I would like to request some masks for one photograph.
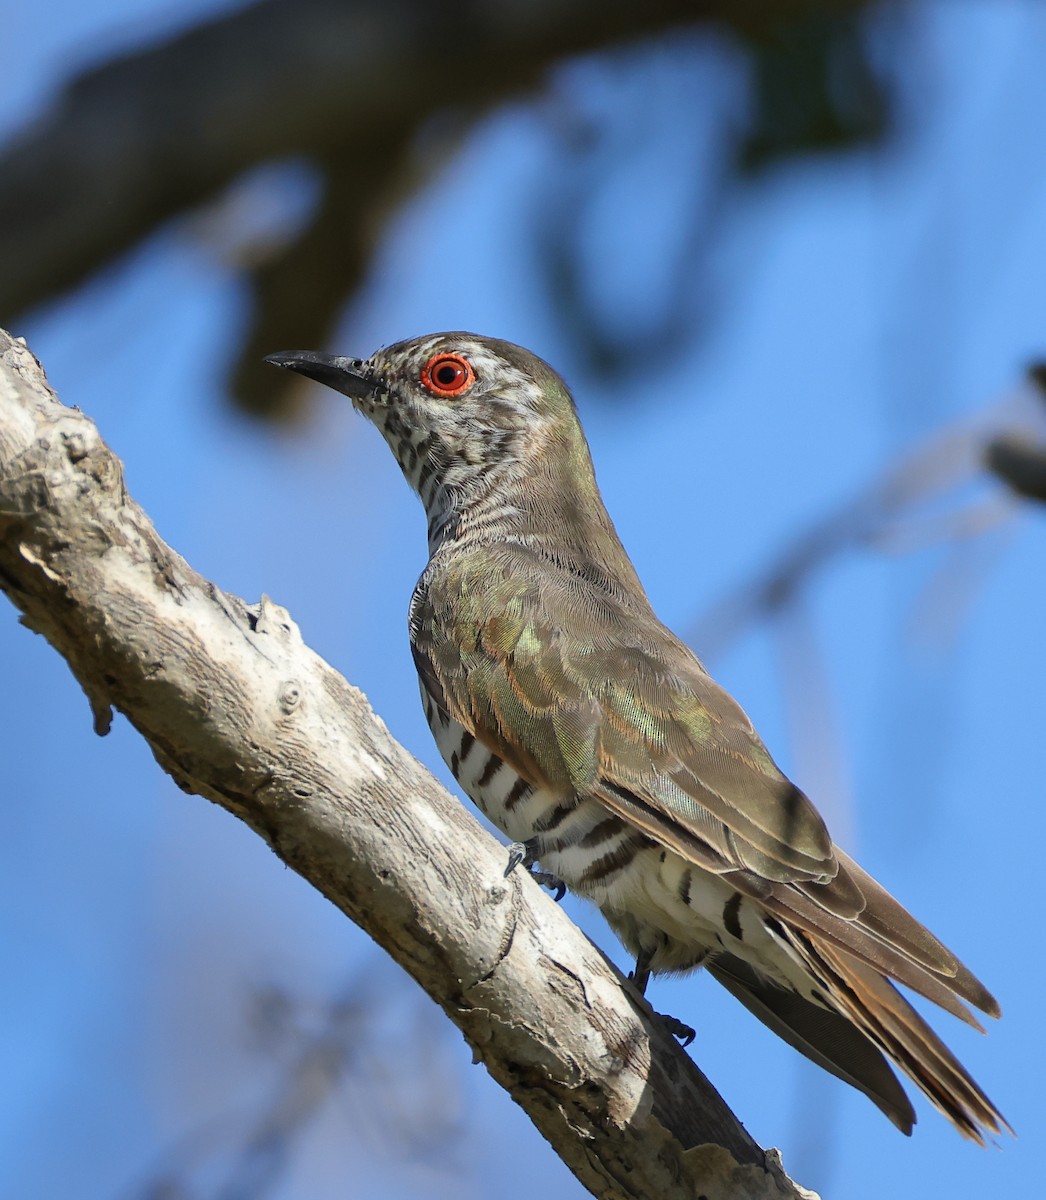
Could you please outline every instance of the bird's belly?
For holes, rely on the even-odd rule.
[[[514,841],[525,841],[534,835],[534,825],[555,803],[554,798],[532,787],[501,759],[490,751],[453,719],[445,719],[430,702],[426,702],[426,713],[437,747],[460,786],[481,811],[504,833]]]
[[[595,799],[566,796],[529,785],[518,773],[452,719],[445,720],[422,692],[435,743],[461,787],[474,803],[511,840],[530,844],[543,869],[559,878],[572,892],[594,901],[631,954],[650,954],[654,973],[687,971],[699,965],[710,954],[726,950],[758,966],[762,973],[787,986],[790,962],[781,971],[782,954],[758,909],[720,877],[688,862],[613,813]]]
[[[740,893],[726,879],[694,865],[672,851],[653,844],[601,897],[595,897],[612,928],[633,954],[649,956],[650,969],[656,974],[688,971],[700,965],[707,958],[726,951],[752,964],[761,974],[783,986],[792,986],[790,955],[777,945],[760,909]]]
[[[535,854],[545,869],[557,875],[572,890],[596,899],[601,893],[601,883],[628,866],[639,850],[654,843],[615,818],[597,801],[530,785],[518,773],[451,718],[446,721],[430,701],[425,708],[436,744],[460,786],[481,811],[513,841],[534,843]],[[614,855],[614,863],[600,863],[606,855]]]

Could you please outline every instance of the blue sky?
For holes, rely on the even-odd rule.
[[[776,552],[923,441],[1018,394],[1022,367],[1046,349],[1046,14],[1037,3],[923,4],[881,31],[882,56],[900,78],[900,136],[881,149],[791,164],[726,196],[693,290],[693,342],[612,378],[589,378],[560,318],[545,302],[525,232],[555,189],[561,157],[546,124],[550,102],[601,121],[610,146],[583,235],[590,291],[609,327],[638,342],[679,252],[678,214],[703,199],[663,165],[700,155],[740,93],[733,56],[719,43],[660,44],[563,68],[541,106],[520,102],[490,115],[389,229],[366,289],[346,315],[336,348],[354,354],[429,329],[470,328],[524,343],[557,365],[574,387],[608,506],[663,619],[679,630],[763,568]],[[173,787],[123,720],[104,741],[91,735],[87,703],[58,657],[9,614],[0,624],[0,740],[6,748],[6,836],[0,844],[0,955],[8,968],[0,1005],[0,1194],[24,1197],[126,1197],[171,1164],[189,1165],[200,1196],[215,1194],[234,1150],[281,1087],[288,1045],[246,1021],[264,989],[289,993],[307,1023],[336,995],[381,996],[350,1084],[319,1109],[273,1195],[282,1198],[384,1193],[396,1198],[582,1196],[581,1190],[416,987],[228,814]],[[778,759],[831,815],[838,837],[999,995],[1005,1017],[983,1039],[942,1015],[934,1023],[1022,1135],[996,1151],[967,1146],[921,1099],[915,1137],[903,1140],[865,1099],[809,1066],[704,978],[654,984],[652,1002],[698,1029],[693,1055],[759,1141],[782,1148],[786,1166],[804,1184],[846,1198],[1026,1193],[1042,1158],[1041,889],[1021,853],[1046,839],[1042,801],[1044,515],[1019,508],[972,546],[930,543],[908,553],[857,545],[810,578],[794,620],[756,628],[708,664],[748,709]],[[308,641],[365,691],[394,734],[447,781],[419,709],[405,626],[406,602],[424,559],[424,519],[379,437],[331,393],[317,391],[307,424],[294,432],[259,430],[228,412],[221,382],[245,315],[238,281],[192,219],[167,227],[108,274],[20,325],[63,400],[87,410],[126,465],[129,486],[168,541],[217,584],[255,601],[263,591],[290,609]],[[69,68],[213,8],[124,0],[120,5],[11,6],[0,68],[4,129],[30,117]],[[618,954],[598,916],[568,898],[568,910],[603,947]],[[615,124],[623,96],[645,138],[632,138]],[[805,633],[822,660],[827,692],[801,649]],[[985,562],[970,591],[955,566]],[[468,270],[437,270],[447,248]],[[993,499],[988,484],[970,489],[970,503]]]

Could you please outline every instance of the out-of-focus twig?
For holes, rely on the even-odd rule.
[[[792,540],[760,574],[715,603],[689,627],[687,638],[703,655],[723,654],[750,626],[790,603],[796,591],[838,555],[862,546],[889,553],[906,553],[931,545],[975,539],[1012,518],[1017,511],[1016,500],[996,490],[977,491],[990,477],[984,466],[992,463],[992,447],[1020,438],[1023,446],[1039,445],[1046,436],[1046,415],[1036,388],[1025,388],[971,420],[967,419],[940,431],[859,490],[854,496]],[[1011,433],[1000,435],[998,429],[1011,429]]]
[[[145,1181],[128,1190],[128,1200],[172,1200],[176,1198],[212,1196],[217,1200],[261,1200],[284,1182],[303,1137],[335,1100],[342,1096],[352,1107],[351,1129],[347,1114],[346,1144],[358,1143],[361,1123],[369,1135],[406,1163],[446,1160],[449,1147],[457,1146],[461,1133],[453,1079],[441,1061],[437,1066],[431,1051],[438,1038],[429,1021],[415,1028],[415,1037],[399,1025],[393,1032],[379,1027],[388,1004],[382,1005],[372,984],[388,973],[376,961],[345,989],[316,1006],[277,987],[261,988],[252,995],[254,1040],[266,1079],[277,1064],[265,1098],[253,1113],[234,1113],[216,1121],[212,1118],[168,1147]]]

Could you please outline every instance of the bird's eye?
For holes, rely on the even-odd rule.
[[[420,381],[427,390],[440,397],[457,397],[469,390],[475,382],[475,373],[468,360],[458,354],[439,354],[432,357],[426,364],[421,373]]]

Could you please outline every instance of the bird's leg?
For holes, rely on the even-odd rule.
[[[636,958],[636,965],[628,977],[640,993],[644,996],[650,977],[650,966],[656,949],[648,948],[640,951]],[[683,1046],[688,1046],[694,1039],[696,1034],[694,1029],[671,1015],[658,1013],[670,1034],[680,1040]]]
[[[566,893],[566,885],[552,873],[533,869],[536,861],[535,848],[535,839],[524,842],[514,842],[509,847],[508,862],[504,873],[506,877],[522,864],[538,885],[546,887],[555,892],[554,899],[558,904]]]
[[[654,949],[644,949],[637,955],[635,967],[628,977],[633,983],[641,995],[644,995],[649,982],[650,974],[650,966],[654,953]]]

